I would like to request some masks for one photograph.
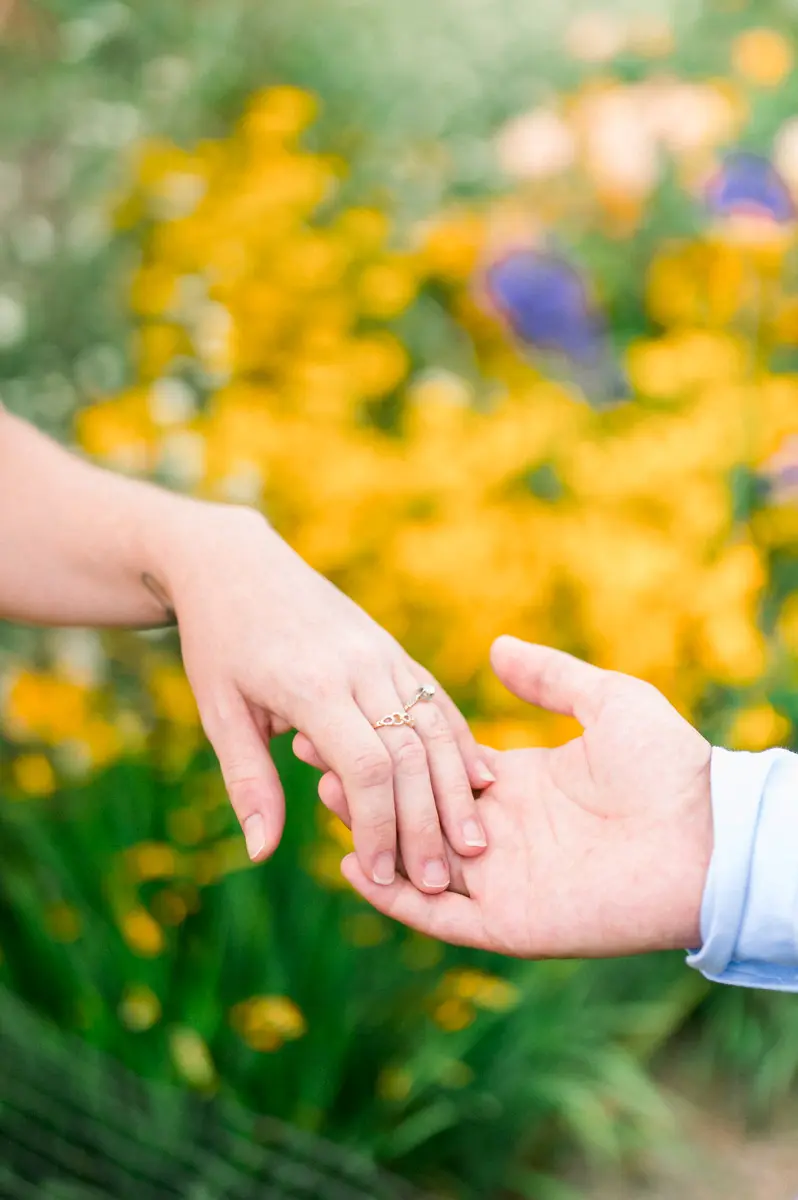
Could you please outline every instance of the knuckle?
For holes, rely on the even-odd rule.
[[[224,781],[233,807],[239,817],[245,816],[258,809],[261,799],[261,787],[260,780],[253,772],[244,769],[240,771],[224,772]]]
[[[421,741],[414,735],[401,740],[393,751],[396,764],[404,773],[414,775],[424,774],[428,771],[427,757]]]
[[[431,813],[418,815],[415,821],[411,823],[414,841],[418,844],[423,845],[426,851],[437,852],[442,841],[442,834],[437,816]]]
[[[303,703],[312,697],[315,709],[330,702],[345,688],[336,671],[322,666],[318,669],[306,671],[295,685],[296,694]]]
[[[261,775],[255,764],[245,761],[240,761],[227,767],[223,772],[226,784],[230,787],[243,791],[248,788],[257,786]]]
[[[459,777],[455,779],[447,780],[445,790],[445,799],[443,803],[439,803],[440,810],[450,814],[455,813],[462,814],[475,808],[476,804],[472,790],[467,778]]]
[[[444,714],[435,705],[431,705],[423,712],[423,730],[426,737],[431,740],[437,742],[452,743],[454,739],[450,725]]]
[[[352,766],[352,777],[356,784],[365,788],[377,787],[387,784],[392,776],[392,771],[390,758],[387,752],[376,748],[360,753],[354,760]]]
[[[375,812],[357,815],[353,813],[353,827],[357,833],[358,837],[367,834],[377,850],[394,848],[396,839],[396,824],[394,815],[392,811],[388,814],[379,813]]]

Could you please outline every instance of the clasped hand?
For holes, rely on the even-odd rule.
[[[700,904],[712,849],[709,767],[711,747],[650,684],[598,668],[562,652],[504,637],[493,646],[492,662],[497,675],[512,692],[532,704],[577,718],[585,733],[562,746],[499,753],[482,750],[498,779],[478,799],[479,815],[487,833],[488,849],[474,860],[449,852],[453,890],[440,896],[423,895],[404,878],[386,887],[375,886],[352,854],[341,865],[346,878],[379,911],[436,938],[527,958],[609,956],[700,945]],[[320,799],[348,825],[350,818],[346,789],[329,770],[320,780]],[[300,757],[323,769],[327,766],[307,739],[298,734],[294,747]]]
[[[268,751],[268,737],[294,727],[296,754],[324,771],[319,788],[322,801],[352,828],[356,854],[342,863],[345,876],[377,909],[438,938],[527,957],[612,955],[699,944],[699,910],[712,847],[708,744],[649,684],[584,663],[556,650],[502,637],[493,648],[493,668],[508,689],[532,704],[577,718],[585,732],[561,747],[498,753],[476,745],[463,717],[442,690],[413,708],[414,723],[375,728],[382,717],[404,710],[408,701],[433,680],[393,639],[335,587],[308,567],[256,513],[203,507],[189,512],[180,538],[192,538],[192,521],[201,521],[202,554],[176,555],[164,577],[177,614],[185,666],[253,859],[265,858],[279,842],[285,812],[281,785]],[[406,878],[394,876],[397,854]]]

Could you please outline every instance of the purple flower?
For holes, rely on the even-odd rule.
[[[582,275],[570,262],[553,253],[524,247],[509,253],[485,269],[482,283],[491,305],[525,348],[546,358],[552,367],[564,366],[568,377],[595,403],[609,403],[627,397],[628,387],[612,354],[605,318],[590,298]]]
[[[606,340],[606,329],[600,315],[590,301],[581,276],[571,264],[559,257],[531,249],[524,249],[510,253],[486,269],[485,284],[490,300],[520,341],[537,350],[559,353],[586,365],[599,360]]]
[[[706,197],[709,208],[717,216],[724,218],[745,216],[763,218],[779,224],[786,224],[794,220],[796,215],[794,203],[787,185],[771,162],[763,156],[748,152],[737,152],[729,155],[707,188]]]

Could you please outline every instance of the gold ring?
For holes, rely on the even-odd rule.
[[[394,712],[386,715],[373,724],[373,729],[395,726],[407,726],[413,728],[416,722],[410,711],[417,703],[431,699],[435,693],[434,685],[426,684],[419,687],[409,702],[404,706],[403,710]]]
[[[412,728],[415,724],[414,718],[405,710],[392,713],[385,716],[373,724],[374,729],[391,726],[399,726],[404,725]]]

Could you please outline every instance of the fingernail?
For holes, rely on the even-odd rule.
[[[470,818],[465,821],[463,825],[463,831],[465,844],[471,847],[486,847],[487,843],[485,832],[480,823],[475,818]]]
[[[445,863],[442,859],[435,859],[426,861],[424,868],[423,880],[424,885],[428,887],[444,887],[448,885],[449,881],[449,871]]]
[[[373,879],[378,884],[387,886],[393,883],[395,878],[395,860],[394,855],[390,852],[382,852],[378,856],[375,862],[373,873]]]
[[[266,846],[265,826],[262,816],[258,814],[253,814],[244,821],[243,828],[248,856],[254,861],[262,853]]]
[[[480,780],[487,785],[497,782],[496,777],[493,773],[483,761],[477,761],[475,768],[475,773]]]

